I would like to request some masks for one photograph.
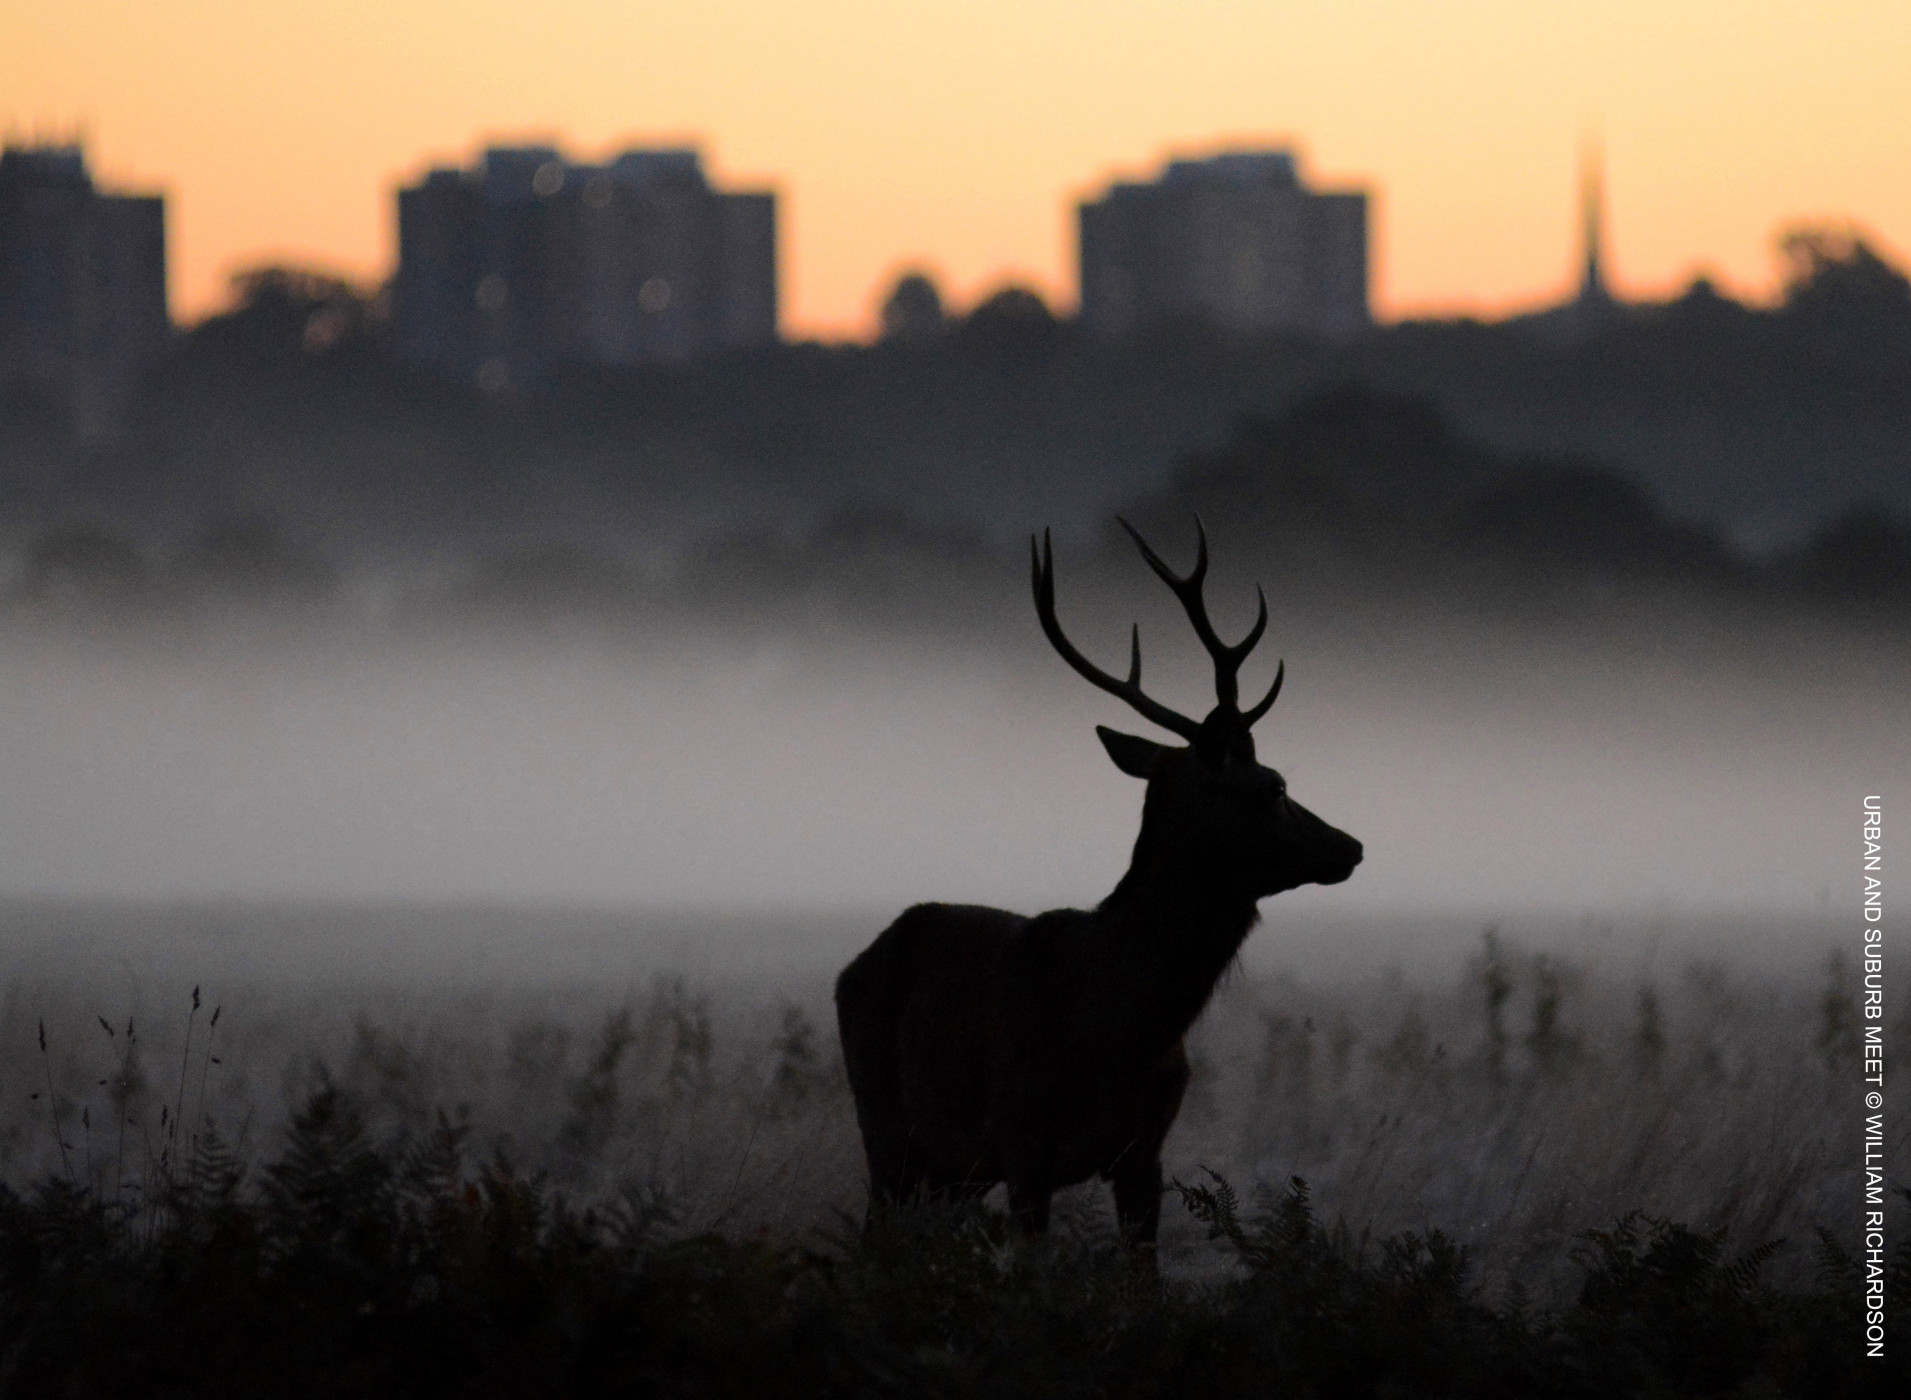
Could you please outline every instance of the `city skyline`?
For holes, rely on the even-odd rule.
[[[959,308],[1007,281],[1026,282],[1064,310],[1074,303],[1074,206],[1111,182],[1141,178],[1164,160],[1243,146],[1292,146],[1321,177],[1373,188],[1373,307],[1380,320],[1461,312],[1501,316],[1569,295],[1576,280],[1576,153],[1591,133],[1608,157],[1608,265],[1619,296],[1665,296],[1701,272],[1741,297],[1769,299],[1782,274],[1774,239],[1788,225],[1851,221],[1895,257],[1911,243],[1911,117],[1895,88],[1911,57],[1911,11],[1853,0],[1801,14],[1780,0],[1657,6],[1620,0],[1595,8],[1468,0],[1430,14],[1401,0],[1364,0],[1331,9],[1217,3],[1178,8],[1116,0],[1086,10],[1059,0],[938,10],[837,0],[801,10],[725,0],[691,14],[578,3],[532,17],[483,0],[452,9],[433,0],[338,0],[322,19],[198,1],[137,11],[84,0],[14,17],[0,65],[0,121],[18,141],[84,129],[92,163],[106,182],[168,195],[174,314],[189,321],[221,306],[233,271],[274,262],[330,268],[363,281],[384,279],[396,263],[395,192],[434,164],[463,163],[487,144],[561,144],[590,160],[625,146],[698,145],[722,186],[775,186],[781,201],[785,335],[866,338],[897,271],[926,265]]]

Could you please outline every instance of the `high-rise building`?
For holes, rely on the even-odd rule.
[[[120,421],[137,383],[166,352],[171,334],[167,303],[164,203],[161,196],[104,193],[94,186],[79,145],[7,146],[0,154],[0,384],[26,390],[64,415],[73,427],[87,436],[110,432]]]
[[[1193,321],[1241,333],[1292,332],[1331,338],[1351,338],[1371,324],[1368,303],[1367,193],[1363,190],[1311,191],[1301,183],[1294,154],[1281,150],[1233,151],[1200,160],[1172,160],[1152,183],[1117,183],[1098,199],[1080,205],[1080,316],[1087,330],[1114,336],[1162,322]]]
[[[602,165],[575,164],[550,147],[494,147],[470,170],[436,168],[398,195],[400,261],[393,289],[394,341],[403,358],[498,388],[528,384],[558,364],[621,365],[678,360],[775,341],[777,329],[775,196],[768,192],[719,192],[708,184],[695,150],[631,150]]]

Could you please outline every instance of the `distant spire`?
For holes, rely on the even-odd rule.
[[[1582,273],[1578,299],[1582,304],[1603,304],[1612,301],[1603,272],[1603,166],[1600,148],[1596,140],[1588,139],[1582,148],[1581,163],[1581,215]]]

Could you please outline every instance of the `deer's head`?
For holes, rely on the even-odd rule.
[[[1174,591],[1214,663],[1217,704],[1199,723],[1146,696],[1142,691],[1138,624],[1131,633],[1131,663],[1126,681],[1101,671],[1069,642],[1056,619],[1052,546],[1045,530],[1039,549],[1031,539],[1032,578],[1036,609],[1045,633],[1060,655],[1088,681],[1125,701],[1145,718],[1189,741],[1185,746],[1166,745],[1099,726],[1096,730],[1112,760],[1123,772],[1147,781],[1141,848],[1149,846],[1181,865],[1202,871],[1218,885],[1258,898],[1309,884],[1335,884],[1347,879],[1364,856],[1361,843],[1290,799],[1282,775],[1258,761],[1250,728],[1273,706],[1285,678],[1282,664],[1264,698],[1245,713],[1238,705],[1238,670],[1265,631],[1268,609],[1261,593],[1257,618],[1245,639],[1231,647],[1221,642],[1208,617],[1202,592],[1209,561],[1205,533],[1197,519],[1198,557],[1190,574],[1176,575],[1125,520],[1121,521],[1153,571]]]

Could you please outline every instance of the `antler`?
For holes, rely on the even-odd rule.
[[[1031,536],[1032,583],[1036,608],[1042,628],[1056,650],[1075,670],[1094,685],[1122,699],[1150,721],[1191,741],[1200,734],[1200,724],[1145,696],[1140,687],[1141,666],[1137,624],[1131,634],[1131,661],[1128,679],[1122,682],[1097,667],[1072,646],[1061,630],[1055,612],[1053,559],[1049,531],[1044,529],[1040,551]]]
[[[1232,648],[1221,642],[1208,616],[1203,595],[1203,586],[1209,563],[1205,529],[1197,515],[1198,554],[1189,576],[1176,575],[1129,522],[1118,517],[1118,521],[1134,540],[1147,563],[1179,598],[1200,640],[1213,658],[1217,696],[1220,705],[1238,708],[1238,672],[1241,664],[1263,636],[1269,617],[1264,593],[1257,583],[1258,615],[1247,636]],[[1268,712],[1277,697],[1284,679],[1284,661],[1279,664],[1273,684],[1261,702],[1242,716],[1249,727]]]

